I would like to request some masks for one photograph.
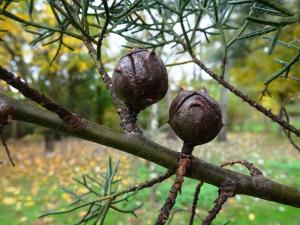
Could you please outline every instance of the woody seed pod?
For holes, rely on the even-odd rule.
[[[169,115],[169,123],[172,128],[177,135],[183,140],[186,146],[190,146],[192,150],[192,148],[197,145],[205,144],[215,138],[221,129],[222,127],[222,117],[220,108],[217,102],[211,97],[208,94],[205,90],[195,91],[190,91],[180,90],[179,94],[173,101],[170,108]]]
[[[117,64],[114,70],[112,79],[113,81],[113,90],[116,95],[125,102],[126,105],[133,111],[137,113],[140,111],[162,99],[166,93],[168,88],[168,80],[166,67],[160,57],[156,56],[156,54],[143,49],[133,49],[131,52],[121,58]]]

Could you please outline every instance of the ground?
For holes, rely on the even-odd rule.
[[[79,192],[84,190],[75,183],[73,179],[87,173],[99,180],[99,173],[104,172],[110,156],[115,163],[119,158],[121,163],[118,176],[123,178],[120,185],[120,189],[124,189],[128,186],[150,178],[163,173],[164,169],[130,155],[92,143],[72,138],[65,138],[55,143],[55,152],[50,156],[44,155],[42,139],[38,136],[32,136],[21,140],[9,140],[8,144],[16,164],[14,168],[9,164],[4,151],[0,151],[0,175],[0,225],[39,225],[74,224],[84,214],[84,210],[79,210],[67,215],[58,215],[46,217],[39,219],[40,215],[49,210],[65,210],[73,198],[61,188],[68,188]],[[246,159],[252,162],[263,171],[264,175],[272,179],[285,184],[300,187],[300,155],[287,141],[283,136],[263,133],[231,133],[227,143],[221,143],[213,142],[197,148],[193,153],[202,159],[217,165],[225,161],[235,159]],[[231,224],[300,225],[300,209],[245,196],[238,195],[228,201],[214,224],[226,224],[229,220]],[[158,214],[158,210],[163,203],[174,176],[167,181],[153,189],[144,190],[133,196],[128,204],[123,204],[123,208],[129,208],[137,204],[144,203],[143,207],[136,211],[137,218],[129,214],[120,214],[114,211],[110,211],[106,220],[106,224],[152,224]],[[187,178],[184,183],[182,194],[178,198],[173,219],[171,224],[187,224],[194,190],[197,182]],[[200,224],[212,205],[217,193],[217,189],[210,185],[205,184],[200,194],[195,224]],[[157,141],[173,149],[179,149],[180,141],[168,141],[163,137],[158,137]],[[248,172],[239,166],[231,168],[244,173]]]

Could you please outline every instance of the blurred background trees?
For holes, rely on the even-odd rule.
[[[7,65],[12,71],[22,75],[23,79],[37,89],[78,113],[97,122],[103,123],[110,126],[118,127],[117,117],[112,107],[110,97],[95,72],[95,67],[91,61],[81,41],[69,36],[54,35],[49,38],[41,37],[37,39],[37,34],[43,31],[36,28],[25,28],[28,32],[24,32],[24,28],[18,23],[7,18],[0,19],[1,27],[0,57],[2,65]],[[297,123],[298,113],[295,106],[298,99],[299,85],[299,75],[295,72],[299,70],[299,63],[293,65],[290,72],[292,75],[287,79],[277,79],[270,83],[267,94],[261,98],[261,93],[264,89],[264,82],[269,79],[273,72],[280,69],[287,62],[293,58],[296,49],[277,45],[272,55],[267,54],[272,38],[272,33],[262,39],[256,38],[237,41],[227,52],[227,62],[225,74],[225,78],[239,87],[255,99],[260,99],[264,105],[279,115],[281,106],[285,105],[292,113],[292,121]],[[227,98],[226,90],[210,80],[205,74],[201,76],[199,69],[191,64],[181,66],[169,67],[170,72],[171,96],[176,94],[179,87],[178,83],[184,87],[191,87],[195,89],[205,87],[219,100],[224,108],[224,115],[228,114],[228,121],[223,121],[229,131],[247,130],[256,131],[270,130],[277,132],[271,123],[253,110],[242,113],[238,104],[239,100],[230,94]],[[200,51],[201,56],[211,65],[220,70],[223,56],[223,36],[213,35],[199,47],[206,52]],[[50,25],[56,24],[51,7],[40,2],[32,11],[35,19]],[[280,33],[280,40],[286,42],[298,42],[300,34],[300,27],[298,23],[287,27],[285,31]],[[19,137],[34,133],[40,129],[23,124],[13,123],[9,136]],[[104,60],[111,70],[115,61],[125,51],[121,49],[113,49],[113,55],[109,50],[104,53]],[[31,1],[24,1],[13,11],[21,18],[30,19],[28,13]],[[158,104],[166,105],[158,110],[165,109],[165,111],[158,113],[158,128],[167,121],[167,110],[170,103],[165,100]],[[231,24],[236,25],[241,23],[240,18],[248,14],[247,7],[242,6],[241,10],[233,12]],[[141,126],[145,129],[151,127],[149,120],[151,113],[151,109],[147,109],[140,117]],[[160,51],[167,64],[182,59],[180,55],[176,58],[166,50]],[[112,48],[119,39],[113,36],[105,41],[105,45]],[[246,27],[248,34],[258,29],[259,25],[253,23]],[[234,33],[228,27],[227,36],[227,43],[233,37]],[[1,89],[9,95],[13,95],[6,85],[1,85]],[[299,7],[299,3],[295,2],[287,5],[291,8]],[[224,4],[224,9],[220,8],[220,13],[225,12],[229,6]],[[150,35],[146,31],[141,35],[145,38]],[[22,98],[18,93],[14,92],[15,97]],[[8,10],[12,9],[14,4],[8,5]],[[97,29],[96,25],[91,29]],[[210,51],[214,54],[206,54]]]
[[[261,37],[253,36],[254,31],[266,31],[263,21],[245,20],[249,12],[248,4],[240,4],[230,17],[230,25],[223,27],[226,39],[220,34],[221,28],[213,27],[200,36],[195,49],[203,61],[220,74],[224,74],[224,78],[272,111],[284,118],[286,109],[289,114],[289,119],[296,127],[300,126],[299,94],[300,86],[299,61],[289,68],[288,64],[296,58],[299,51],[300,28],[299,20],[287,26],[279,25]],[[0,14],[0,61],[2,66],[19,75],[34,88],[44,93],[73,111],[93,121],[121,130],[118,117],[109,94],[96,72],[96,69],[86,49],[76,35],[73,27],[65,21],[61,21],[61,26],[68,27],[69,36],[57,33],[46,32],[43,28],[24,26]],[[283,143],[289,146],[287,157],[276,157],[267,164],[264,160],[272,155],[280,155],[286,148],[280,145],[283,140],[283,132],[278,132],[278,126],[220,86],[198,67],[192,63],[187,63],[187,54],[173,54],[182,51],[178,44],[173,46],[152,46],[161,56],[168,67],[170,88],[166,98],[141,113],[138,121],[146,135],[176,149],[178,145],[176,138],[167,125],[169,105],[180,86],[187,89],[199,89],[205,87],[211,95],[221,102],[226,121],[224,121],[229,137],[228,143],[213,143],[200,152],[199,156],[217,164],[226,158],[223,149],[230,149],[228,155],[237,157],[246,154],[262,167],[271,168],[267,173],[272,174],[277,179],[287,182],[289,173],[293,178],[292,184],[299,185],[297,162],[290,160],[296,157],[287,142]],[[124,40],[112,33],[105,39],[103,45],[102,60],[110,74],[121,55],[128,51],[125,47],[141,44],[145,39],[156,40],[147,23],[143,24],[145,29],[135,30],[131,27],[126,27],[126,20],[123,25],[124,32],[118,31]],[[8,5],[6,10],[28,21],[37,20],[54,28],[57,19],[53,13],[53,9],[45,1],[35,1],[35,7],[31,7],[34,1],[19,1]],[[21,138],[42,137],[45,143],[43,148],[48,152],[54,150],[53,141],[61,135],[43,128],[14,121],[5,132],[7,138]],[[121,168],[138,171],[138,175],[130,171],[127,175],[130,179],[126,180],[125,185],[132,181],[142,180],[153,176],[161,170],[143,162],[137,162],[125,156],[126,164]],[[232,222],[237,221],[234,212],[249,204],[245,216],[239,222],[245,224],[255,221],[255,213],[261,213],[266,210],[263,206],[259,207],[248,199],[242,201],[237,197],[233,202],[234,208],[229,214]],[[71,176],[72,172],[82,172],[85,166],[91,167],[96,173],[101,160],[85,165],[73,160],[71,156],[67,158],[74,166],[64,177]],[[236,1],[202,1],[207,3],[218,2],[219,15],[226,16]],[[99,153],[97,147],[91,146],[94,155],[86,156],[85,152],[87,148],[85,144],[69,144],[70,148],[83,148],[79,158],[85,156],[90,163]],[[42,156],[38,156],[39,161],[34,161],[30,151],[24,155],[24,167],[28,169],[31,164],[38,166],[47,162]],[[58,158],[64,156],[60,150],[65,147],[64,142],[57,141],[58,152],[50,162],[54,165],[61,164],[65,170],[67,166]],[[0,81],[0,87],[2,92],[15,98],[27,101],[16,91]],[[161,202],[168,187],[164,185],[160,188],[152,190],[150,197]],[[204,190],[204,208],[209,209],[209,203],[214,199],[212,192],[217,191],[210,186]],[[230,43],[244,23],[248,23],[245,32],[224,52],[224,42]],[[277,1],[296,12],[300,10],[298,1]],[[268,21],[274,12],[270,10],[268,14],[259,13],[259,5],[255,17]],[[273,212],[288,210],[286,217],[297,215],[293,209],[281,208],[273,205]],[[149,12],[139,13],[140,19],[135,18],[137,23],[143,20],[152,22]],[[90,31],[99,31],[99,26],[94,16],[90,22]],[[275,70],[281,72],[283,68],[288,68],[282,73],[290,75],[271,80]],[[192,193],[179,201],[179,206],[184,208],[190,200]],[[212,26],[211,20],[207,15],[201,27]],[[181,1],[166,1],[171,8]],[[53,174],[60,172],[60,168],[50,167]],[[224,69],[222,64],[225,52],[227,61]],[[9,1],[0,1],[1,8]],[[226,131],[220,139],[226,141]],[[264,218],[256,224],[265,224]],[[38,176],[46,175],[42,169]],[[147,201],[147,194],[140,199]],[[153,16],[160,19],[160,13]],[[187,188],[193,182],[188,180]],[[219,219],[220,224],[226,221]],[[123,1],[130,5],[131,1]],[[101,2],[95,1],[95,6]],[[120,14],[124,8],[119,8]],[[28,151],[30,145],[25,145]],[[179,62],[184,64],[173,65]],[[299,138],[294,140],[299,143]],[[33,18],[30,18],[30,10]],[[241,146],[242,150],[235,146]],[[152,209],[146,208],[146,212]]]

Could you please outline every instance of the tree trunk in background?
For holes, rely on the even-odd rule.
[[[167,139],[172,140],[176,140],[177,138],[176,134],[175,133],[169,125],[170,124],[166,124],[168,125],[167,129],[166,133],[167,131]],[[171,92],[170,87],[167,92],[166,97],[168,108],[167,110],[169,110],[169,106],[170,107],[173,100],[172,94],[172,90]]]
[[[228,92],[226,88],[222,87],[221,86],[220,101],[220,105],[222,114],[222,118],[223,126],[219,134],[218,135],[217,140],[221,142],[223,141],[227,141],[227,114],[228,96]]]
[[[222,120],[223,126],[217,138],[218,141],[221,142],[227,141],[228,123],[228,116],[227,118],[228,110],[228,90],[222,86],[220,92],[220,104],[222,115]],[[229,51],[227,54],[227,65],[226,63],[225,68],[224,79],[228,82],[230,81],[229,70],[232,68],[235,58],[238,57],[233,55],[234,52],[233,51]]]
[[[20,130],[20,123],[18,121],[14,120],[15,121],[11,121],[11,137],[15,139],[19,139],[21,137]]]
[[[70,71],[66,70],[64,71],[68,77],[68,107],[72,110],[74,110],[75,109],[76,101],[75,102],[76,96],[76,92],[75,88],[76,84],[75,82],[76,80],[75,76],[77,71],[74,71],[76,70],[72,68]]]
[[[46,155],[49,155],[53,153],[54,151],[54,135],[53,131],[49,130],[45,130],[44,133],[44,150]]]
[[[97,97],[96,106],[96,122],[99,124],[103,124],[104,120],[104,111],[102,107],[103,107],[101,101],[101,92],[102,90],[100,85],[97,85],[96,92]]]
[[[158,104],[155,104],[151,106],[151,110],[149,120],[148,127],[149,135],[152,140],[157,140],[158,126]],[[150,197],[151,205],[155,207],[158,201],[156,191],[157,193],[157,189],[156,185],[155,185],[150,188]],[[153,179],[152,174],[156,174],[156,164],[147,161],[146,164],[148,166],[150,173],[150,179]]]

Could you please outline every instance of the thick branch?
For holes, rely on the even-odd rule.
[[[13,119],[27,122],[39,125],[67,133],[74,136],[111,147],[112,147],[158,164],[166,168],[175,170],[179,153],[159,145],[144,137],[131,135],[117,132],[111,129],[91,122],[82,118],[81,126],[74,130],[67,127],[55,114],[30,105],[21,101],[17,101],[0,93],[0,113],[10,115]],[[300,189],[280,184],[261,176],[253,177],[245,175],[210,164],[197,158],[192,157],[192,165],[187,172],[187,177],[199,180],[220,187],[221,184],[227,180],[233,180],[236,184],[236,194],[242,194],[251,196],[300,208]]]

